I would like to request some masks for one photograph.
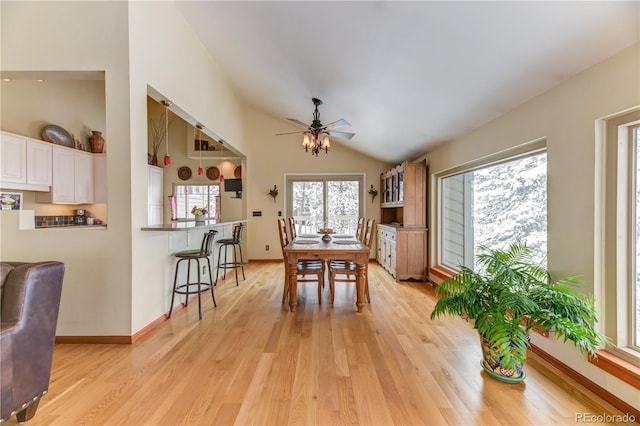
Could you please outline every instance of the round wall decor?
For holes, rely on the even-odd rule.
[[[182,180],[187,180],[191,178],[192,174],[192,172],[190,168],[186,166],[183,166],[177,169],[178,177]]]
[[[234,170],[234,176],[237,178],[241,178],[242,172],[242,166],[237,166]]]
[[[220,172],[218,168],[214,166],[215,167],[209,167],[206,172],[207,177],[211,180],[215,180],[219,179],[220,176]]]

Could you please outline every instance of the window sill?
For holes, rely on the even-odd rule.
[[[430,267],[429,270],[430,275],[432,275],[442,280],[446,280],[454,276],[456,272],[440,265],[435,267]],[[432,282],[436,282],[432,279],[431,280]]]
[[[637,389],[640,389],[640,368],[604,350],[601,350],[596,352],[598,356],[596,359],[590,358],[589,362]]]

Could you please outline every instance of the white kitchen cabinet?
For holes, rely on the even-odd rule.
[[[93,203],[93,159],[91,154],[83,151],[57,146],[52,146],[52,182],[51,191],[47,193],[40,193],[36,194],[36,201],[41,202],[68,204],[88,204]]]
[[[0,154],[1,158],[0,181],[3,183],[19,183],[26,184],[26,138],[20,137],[3,132],[0,142]]]
[[[155,225],[163,223],[163,169],[159,167],[148,165],[148,225]]]
[[[89,204],[94,202],[93,167],[93,159],[91,154],[83,151],[79,151],[75,150],[74,155],[74,198],[76,203]]]
[[[6,132],[1,132],[0,141],[0,186],[7,189],[17,189],[39,191],[48,191],[52,181],[52,171],[51,166],[52,144]]]
[[[51,186],[52,182],[52,145],[49,143],[39,141],[31,139],[26,139],[26,164],[27,184],[34,185],[38,185]]]

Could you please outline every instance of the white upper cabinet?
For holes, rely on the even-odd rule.
[[[93,167],[93,159],[91,154],[81,151],[74,151],[74,198],[76,203],[88,204],[94,202]]]
[[[40,193],[36,195],[36,201],[43,202],[77,204],[88,204],[93,203],[93,159],[91,154],[83,151],[57,146],[53,146],[52,159],[52,182],[51,191],[47,193]]]
[[[50,143],[42,142],[30,139],[27,139],[26,144],[26,164],[27,184],[51,186],[52,182],[52,146]]]
[[[17,189],[39,191],[48,191],[52,181],[51,157],[53,144],[6,132],[0,132],[0,187],[10,189]]]

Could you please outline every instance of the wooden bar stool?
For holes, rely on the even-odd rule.
[[[242,270],[243,281],[245,279],[244,266],[243,261],[242,248],[241,244],[242,240],[243,231],[246,225],[243,223],[233,225],[233,238],[221,239],[216,242],[219,244],[218,255],[218,262],[216,272],[216,284],[218,280],[219,269],[223,269],[223,279],[225,279],[227,269],[235,269],[236,285],[239,285],[238,280],[238,267]],[[233,253],[233,258],[232,262],[227,262],[227,248],[231,246]],[[221,253],[224,248],[224,261],[223,263]],[[239,262],[237,258],[237,250],[239,253]]]
[[[204,234],[200,249],[190,250],[186,250],[174,253],[174,255],[178,260],[175,267],[175,270],[171,302],[168,314],[168,320],[171,316],[176,293],[185,295],[185,308],[187,307],[190,294],[198,294],[198,301],[199,319],[202,320],[202,312],[201,293],[210,289],[214,306],[217,307],[213,290],[214,284],[212,278],[211,263],[209,258],[214,237],[218,232],[215,230],[210,230]],[[185,284],[177,285],[177,280],[180,262],[187,260],[187,280]],[[206,259],[210,282],[201,282],[200,273],[200,259]],[[191,260],[196,261],[197,266],[196,271],[198,278],[198,282],[190,282]],[[191,287],[197,287],[197,289],[191,290]]]

